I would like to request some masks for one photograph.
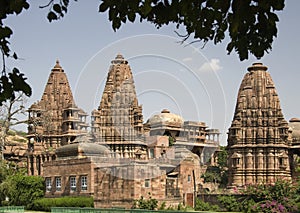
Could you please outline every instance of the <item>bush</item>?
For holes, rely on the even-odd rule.
[[[144,199],[144,198],[142,195],[141,198],[137,200],[134,201],[133,208],[136,209],[140,209],[155,210],[158,206],[158,202],[155,198],[154,200],[150,195],[149,199]]]
[[[195,208],[196,211],[219,211],[220,209],[218,205],[212,205],[209,203],[199,199],[196,199],[196,203]]]
[[[226,211],[238,211],[236,212],[240,211],[240,202],[239,204],[237,200],[234,196],[230,195],[221,195],[223,196],[218,196],[218,200],[224,207]]]
[[[163,201],[158,209],[161,210],[165,210],[166,208],[166,202],[164,200],[164,203]]]
[[[296,186],[289,182],[284,180],[278,180],[273,184],[265,184],[249,185],[243,193],[247,196],[241,203],[241,211],[262,212],[299,212],[297,205],[297,200],[298,194],[297,190],[299,187],[299,185]]]
[[[9,199],[8,203],[9,205],[18,206],[25,206],[26,209],[31,209],[33,201],[37,199],[42,198],[44,195],[44,181],[42,177],[36,176],[29,176],[19,173],[11,175],[10,175],[1,183],[0,188],[0,194],[1,199],[8,197]]]
[[[78,197],[73,197],[65,196],[67,197],[53,198],[42,198],[34,201],[32,210],[43,211],[50,211],[51,209],[51,207],[91,207],[95,206],[93,204],[94,202],[92,197],[82,197],[84,196]]]

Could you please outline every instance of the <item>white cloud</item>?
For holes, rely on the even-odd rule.
[[[222,67],[220,65],[220,60],[218,59],[213,59],[215,58],[211,59],[209,62],[205,62],[199,69],[199,71],[204,72],[213,71],[217,71],[222,69]]]
[[[186,62],[194,60],[190,57],[188,57],[181,60],[184,62]]]

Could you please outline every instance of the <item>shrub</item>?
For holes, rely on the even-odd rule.
[[[219,211],[220,209],[218,205],[212,205],[209,203],[199,199],[196,199],[196,203],[195,208],[196,211]]]
[[[248,186],[244,192],[247,198],[243,200],[241,207],[243,211],[260,212],[299,212],[296,204],[297,192],[297,185],[296,187],[289,182],[283,180],[279,180],[272,184],[264,184],[252,185]]]
[[[44,194],[44,181],[42,177],[36,176],[29,176],[18,173],[16,174],[10,175],[2,182],[0,186],[0,190],[1,198],[6,197],[10,198],[9,199],[8,203],[9,205],[20,206],[25,206],[25,208],[30,209],[32,206],[33,201],[37,199],[42,198]]]
[[[218,200],[224,207],[226,211],[240,211],[240,204],[234,196],[230,195],[221,195],[223,196],[218,196]]]
[[[166,201],[162,202],[159,208],[159,210],[165,210],[166,206],[166,202],[164,202]]]
[[[32,210],[45,211],[50,211],[51,209],[51,207],[93,207],[93,204],[94,202],[92,197],[83,197],[85,196],[77,197],[73,197],[65,196],[67,197],[53,198],[42,198],[34,201]]]
[[[136,209],[140,209],[155,210],[158,206],[158,202],[157,200],[152,198],[151,195],[148,199],[144,199],[144,198],[142,195],[141,198],[137,200],[134,201],[133,208]]]

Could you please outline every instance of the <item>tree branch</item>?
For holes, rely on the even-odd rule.
[[[43,6],[39,6],[40,10],[41,9],[48,7],[52,4],[53,4],[54,0],[51,0],[48,2],[49,3]]]

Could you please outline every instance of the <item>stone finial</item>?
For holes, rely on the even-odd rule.
[[[160,112],[163,113],[169,113],[171,112],[167,109],[164,109]]]
[[[61,67],[58,59],[57,58],[55,66],[54,67],[54,68],[58,68],[61,69],[63,67]]]
[[[125,57],[121,56],[123,55],[119,53],[119,55],[118,53],[114,60],[111,61],[112,64],[128,64],[128,61],[123,58]]]
[[[263,63],[257,62],[255,63],[253,63],[252,66],[248,67],[248,69],[246,69],[250,72],[252,71],[256,71],[260,70],[263,71],[267,71],[268,67],[267,69],[267,66],[263,65]]]

